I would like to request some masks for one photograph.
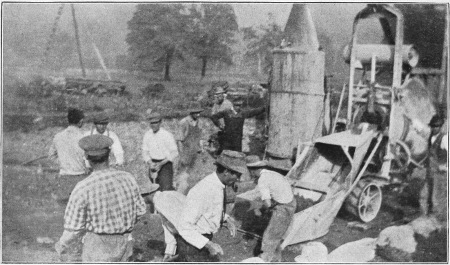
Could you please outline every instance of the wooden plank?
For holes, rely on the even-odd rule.
[[[321,193],[326,194],[329,192],[329,188],[328,187],[324,187],[315,183],[306,182],[302,181],[297,181],[293,186],[297,188],[299,188],[313,191]]]

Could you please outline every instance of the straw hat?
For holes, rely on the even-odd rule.
[[[223,150],[221,154],[219,156],[216,161],[216,163],[221,165],[228,169],[232,170],[239,173],[244,174],[247,172],[246,164],[245,160],[245,156],[243,153],[235,151],[227,150]]]

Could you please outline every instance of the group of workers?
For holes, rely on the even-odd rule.
[[[203,109],[197,108],[189,110],[189,115],[180,121],[180,134],[175,138],[173,134],[161,127],[162,119],[160,113],[150,113],[148,119],[151,129],[144,134],[142,145],[142,156],[149,169],[148,175],[152,183],[139,186],[134,176],[122,170],[124,163],[124,152],[118,136],[108,128],[109,116],[103,112],[93,118],[93,128],[85,134],[82,129],[85,117],[83,111],[75,108],[70,108],[68,112],[68,127],[55,135],[49,153],[50,157],[56,159],[61,167],[57,181],[57,190],[53,196],[65,209],[63,234],[55,246],[61,260],[68,261],[97,262],[128,261],[131,256],[133,242],[131,233],[139,219],[147,210],[146,204],[154,205],[153,198],[157,193],[160,198],[176,193],[173,183],[175,162],[181,153],[180,165],[191,168],[200,150],[201,131],[199,124],[199,116]],[[161,212],[157,211],[162,217],[165,234],[166,249],[163,261],[218,261],[218,255],[223,253],[221,246],[211,240],[213,235],[222,225],[227,224],[232,234],[236,236],[236,229],[233,218],[226,214],[224,208],[226,186],[234,186],[241,176],[250,170],[256,181],[262,175],[261,193],[266,206],[275,212],[286,207],[290,211],[280,210],[280,214],[274,214],[273,221],[267,230],[262,247],[263,257],[269,261],[273,259],[280,260],[279,244],[289,223],[283,228],[279,225],[291,219],[285,213],[290,212],[292,216],[295,209],[293,195],[288,182],[278,182],[274,185],[269,185],[268,178],[276,177],[283,181],[283,176],[275,171],[259,170],[268,167],[266,163],[259,161],[250,161],[248,165],[242,152],[242,139],[244,119],[264,112],[264,107],[251,110],[241,110],[242,100],[236,100],[232,103],[225,97],[226,87],[219,86],[215,88],[215,101],[210,118],[220,131],[219,141],[220,147],[216,154],[216,171],[205,177],[190,189],[177,216],[177,229],[167,229],[173,225]]]
[[[180,135],[175,139],[174,135],[161,127],[162,117],[157,113],[150,113],[148,119],[151,129],[144,134],[142,146],[142,156],[149,169],[148,175],[153,183],[140,187],[132,173],[117,169],[124,165],[123,149],[116,134],[107,128],[109,118],[104,112],[93,119],[94,127],[87,133],[83,133],[84,113],[77,109],[69,109],[68,114],[69,127],[54,136],[49,155],[58,159],[60,169],[55,197],[60,204],[65,206],[64,231],[55,248],[61,259],[67,261],[100,262],[130,261],[133,248],[133,240],[131,234],[139,219],[147,210],[146,204],[155,204],[156,212],[161,215],[166,247],[162,261],[210,262],[219,260],[219,255],[224,254],[222,247],[211,239],[221,226],[226,225],[234,237],[236,233],[235,220],[225,212],[225,190],[227,186],[234,186],[246,172],[250,172],[263,201],[263,208],[271,211],[271,218],[263,236],[260,258],[267,262],[281,262],[281,243],[295,212],[296,202],[289,181],[267,161],[245,156],[242,152],[243,123],[245,119],[264,112],[264,107],[251,110],[241,110],[242,100],[236,100],[232,103],[224,96],[226,87],[220,86],[215,89],[215,104],[212,109],[211,121],[220,129],[219,138],[220,148],[216,154],[216,171],[203,178],[184,195],[175,191],[173,180],[175,161],[181,155],[180,164],[191,168],[200,150],[201,131],[199,124],[199,116],[203,109],[191,109],[189,115],[180,121]],[[444,119],[436,114],[429,123],[431,130],[427,179],[427,201],[426,214],[432,214],[436,208],[434,196],[442,191],[444,178],[433,176],[440,174],[442,165],[446,166],[447,145],[441,130]]]

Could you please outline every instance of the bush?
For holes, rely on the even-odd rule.
[[[146,98],[156,98],[160,99],[162,96],[165,90],[165,88],[163,84],[157,83],[155,84],[150,84],[146,87],[144,87],[141,91],[142,95]]]

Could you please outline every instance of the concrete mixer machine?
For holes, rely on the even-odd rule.
[[[350,66],[349,85],[343,87],[348,89],[348,101],[346,117],[347,129],[356,129],[364,124],[375,126],[385,134],[380,150],[373,160],[368,170],[372,176],[390,182],[394,179],[400,179],[409,173],[413,167],[422,166],[426,156],[428,133],[427,123],[437,111],[445,111],[447,90],[446,68],[447,62],[448,14],[446,5],[401,5],[369,4],[366,8],[360,11],[355,18],[351,43],[345,48],[344,57]],[[434,14],[431,22],[416,23],[422,11]],[[420,124],[423,129],[418,129],[414,124]],[[337,116],[343,112],[338,110]]]

